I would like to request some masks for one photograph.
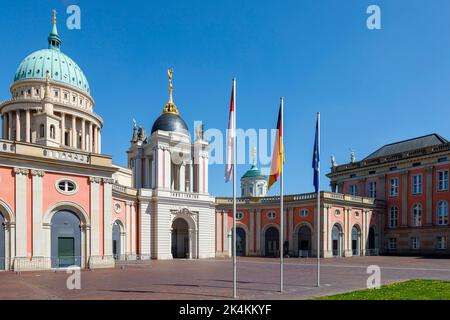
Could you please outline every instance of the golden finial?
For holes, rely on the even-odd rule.
[[[168,102],[165,106],[163,112],[164,113],[170,113],[174,114],[179,115],[179,113],[176,106],[173,102],[173,95],[172,97],[173,91],[173,86],[172,82],[173,74],[173,68],[169,68],[171,69],[168,69],[169,90],[169,97]]]
[[[53,14],[53,24],[56,25],[56,13],[57,13],[55,9],[52,10]]]
[[[257,150],[255,146],[254,145],[251,152],[253,160],[253,164],[256,165],[256,160]]]

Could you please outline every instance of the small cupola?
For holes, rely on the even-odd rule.
[[[58,34],[56,23],[56,10],[53,10],[53,24],[51,32],[48,37],[48,48],[51,49],[60,50],[61,43],[62,41],[59,35]]]

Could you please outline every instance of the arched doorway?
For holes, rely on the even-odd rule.
[[[246,234],[244,229],[240,227],[237,227],[236,230],[236,255],[239,256],[245,256],[246,254]]]
[[[352,229],[351,237],[352,241],[352,255],[355,256],[359,256],[361,251],[360,248],[360,242],[361,234],[360,230],[358,226],[354,225]]]
[[[121,227],[117,221],[113,223],[112,234],[112,244],[113,256],[115,260],[121,260],[121,253],[122,255],[121,248]]]
[[[189,249],[189,230],[188,223],[182,218],[176,218],[172,224],[172,244],[171,248],[173,258],[189,258],[190,254]]]
[[[0,212],[0,270],[5,270],[5,241],[5,220],[2,214]]]
[[[311,229],[307,226],[304,225],[299,228],[298,233],[298,250],[299,250],[298,254],[303,257],[306,256],[310,256],[311,254]]]
[[[333,256],[342,256],[342,231],[341,227],[337,224],[335,224],[332,229],[332,244]]]
[[[271,257],[275,257],[279,255],[279,232],[277,228],[273,227],[270,227],[266,230],[265,235],[265,256]]]
[[[81,267],[81,238],[80,219],[73,213],[65,209],[54,214],[51,220],[51,264],[53,268],[61,268],[75,265]]]

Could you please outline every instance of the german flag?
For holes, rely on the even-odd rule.
[[[283,100],[281,97],[280,107],[278,115],[276,139],[275,139],[271,165],[270,172],[268,187],[269,190],[274,183],[278,181],[278,178],[281,173],[282,169],[282,165],[284,164],[284,158],[283,135],[283,123],[282,119],[283,105]]]

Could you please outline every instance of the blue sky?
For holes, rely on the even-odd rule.
[[[57,9],[59,32],[63,40],[62,50],[79,64],[87,76],[96,103],[95,110],[105,121],[102,144],[104,153],[112,155],[115,163],[126,165],[126,154],[131,134],[131,122],[133,117],[149,131],[167,100],[167,67],[174,67],[174,100],[192,132],[194,120],[202,120],[208,128],[226,129],[227,124],[231,77],[237,77],[237,126],[243,128],[271,128],[275,126],[279,97],[285,96],[285,193],[300,193],[313,191],[311,162],[316,110],[322,114],[322,189],[328,189],[328,179],[323,175],[328,172],[330,155],[335,154],[339,164],[349,161],[351,147],[359,160],[384,144],[434,132],[449,138],[450,94],[450,2],[445,0],[422,1],[340,0],[247,1],[242,0],[226,1],[86,1],[1,1],[0,100],[9,98],[9,87],[19,62],[31,52],[48,46],[46,40],[51,27],[51,8]],[[230,195],[232,185],[223,183],[223,165],[211,165],[210,170],[210,192],[215,195]],[[369,4],[379,4],[382,14],[382,30],[369,31],[366,26],[366,10]],[[77,3],[81,9],[81,30],[68,30],[65,25],[66,6]],[[242,175],[249,165],[240,165],[237,174]],[[270,193],[277,194],[277,185]]]

